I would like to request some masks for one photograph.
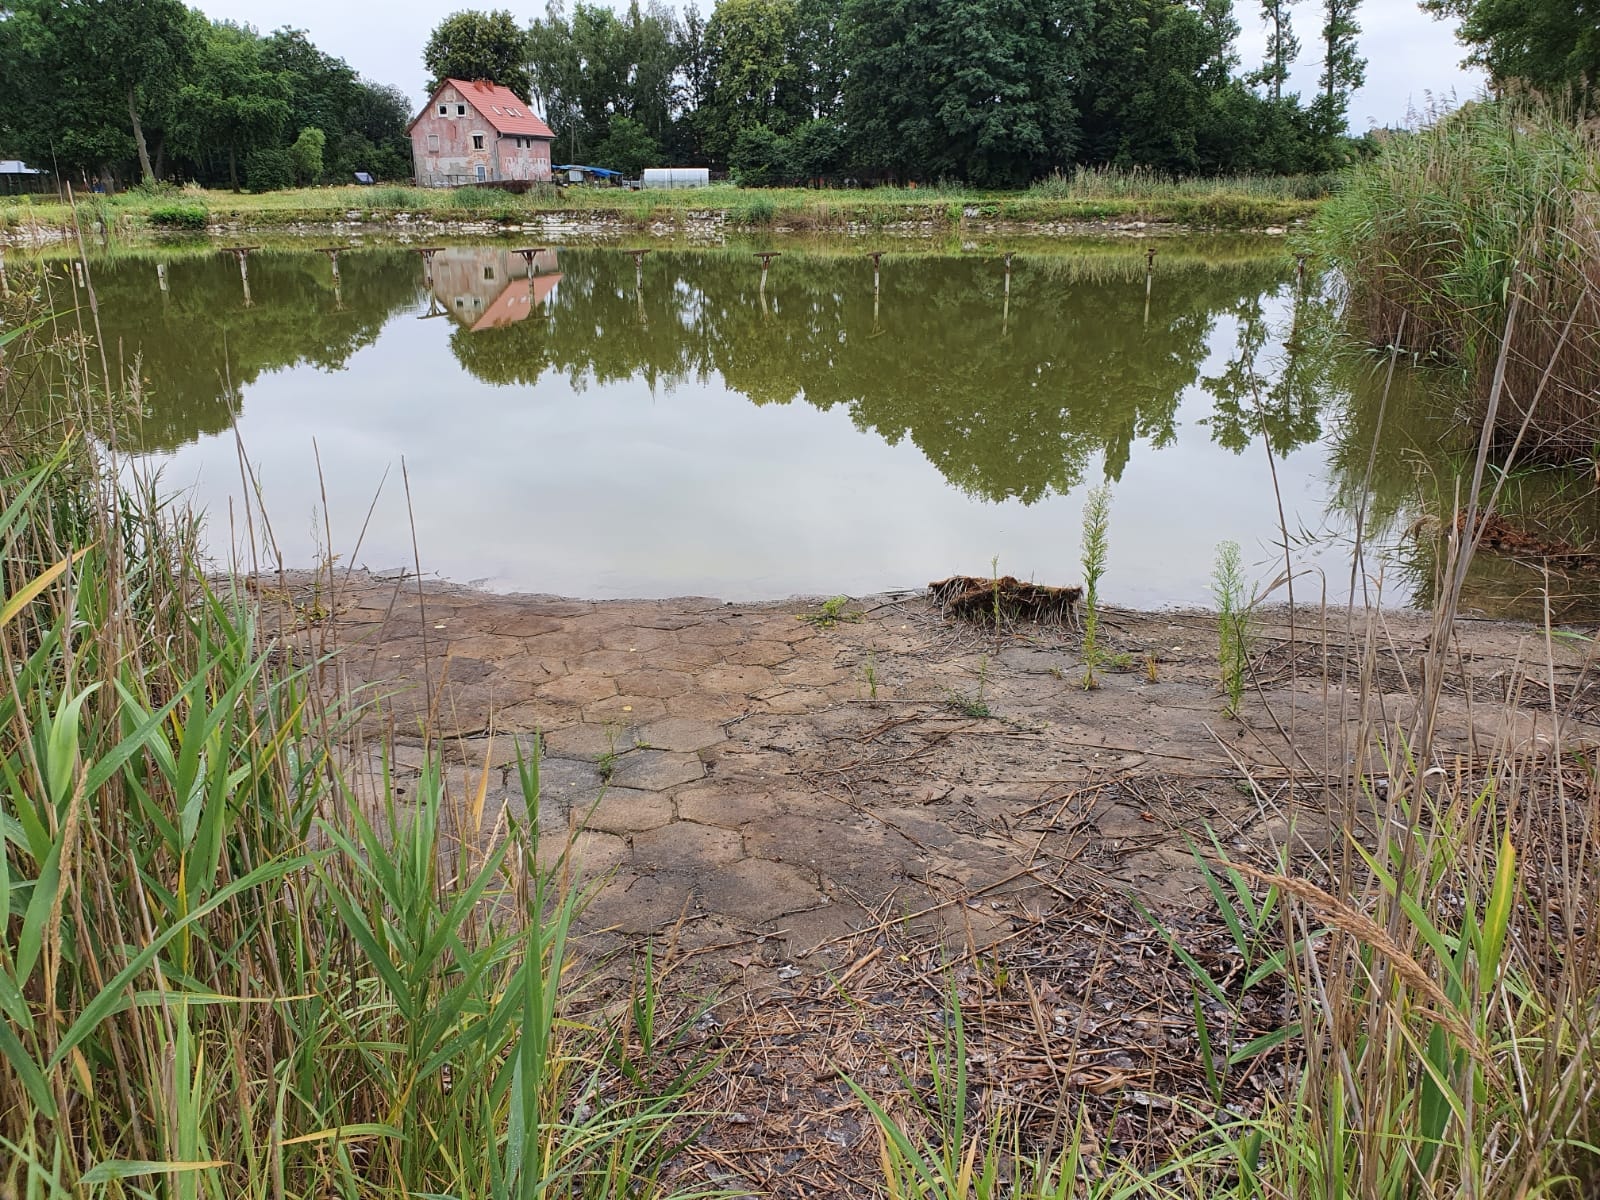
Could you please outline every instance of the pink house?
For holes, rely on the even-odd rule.
[[[445,187],[500,180],[550,180],[553,131],[509,88],[481,80],[472,82],[446,78],[410,126],[416,183],[426,187]]]

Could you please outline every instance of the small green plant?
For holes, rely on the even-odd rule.
[[[875,702],[877,698],[879,678],[875,656],[869,653],[863,668],[864,679],[868,688],[868,698]]]
[[[797,619],[807,622],[820,629],[829,629],[841,623],[855,623],[863,619],[864,614],[859,611],[852,611],[848,609],[850,598],[839,594],[824,601],[815,612],[799,614]]]
[[[986,700],[987,675],[989,666],[989,655],[982,655],[979,661],[976,692],[965,693],[952,690],[949,694],[949,704],[954,710],[974,719],[991,719],[995,715]]]
[[[619,727],[613,723],[606,726],[607,750],[596,759],[596,766],[602,782],[609,784],[614,776],[619,758],[618,741]]]
[[[1219,671],[1222,688],[1227,698],[1226,713],[1237,719],[1245,689],[1254,634],[1252,606],[1247,599],[1239,544],[1225,540],[1218,546],[1212,588],[1218,607],[1219,639]]]
[[[1098,641],[1098,584],[1106,568],[1109,544],[1108,532],[1110,504],[1109,486],[1102,485],[1089,491],[1085,500],[1081,549],[1081,560],[1084,576],[1083,615],[1083,650],[1085,671],[1082,684],[1086,690],[1098,686],[1096,667],[1102,663],[1104,657]]]
[[[209,213],[203,205],[186,202],[169,202],[153,206],[147,213],[147,220],[153,226],[160,228],[202,231],[208,227]]]

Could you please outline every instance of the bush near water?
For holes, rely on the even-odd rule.
[[[1387,136],[1377,157],[1352,170],[1346,184],[1315,220],[1311,245],[1343,275],[1350,314],[1373,346],[1391,346],[1458,367],[1470,383],[1480,417],[1487,406],[1498,367],[1503,367],[1503,391],[1495,422],[1502,442],[1515,438],[1526,420],[1523,451],[1558,460],[1590,455],[1600,439],[1600,140],[1592,124],[1582,125],[1549,105],[1522,99],[1470,104],[1418,131]]]

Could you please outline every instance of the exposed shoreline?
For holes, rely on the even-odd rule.
[[[656,200],[648,193],[624,193],[616,201],[592,200],[580,206],[544,207],[507,200],[500,208],[470,208],[439,204],[405,207],[375,204],[361,189],[340,189],[335,203],[270,205],[267,197],[206,197],[204,232],[216,238],[251,233],[429,232],[456,235],[525,232],[548,236],[604,238],[643,234],[655,237],[712,238],[738,232],[776,235],[821,234],[915,238],[952,234],[1046,237],[1167,235],[1205,231],[1280,235],[1315,213],[1322,201],[1184,198],[1093,200],[1057,200],[1018,196],[974,203],[955,200],[863,202],[846,193],[820,193],[804,203],[763,202],[760,191],[743,207]],[[60,204],[0,207],[0,246],[40,246],[77,237],[70,210]],[[93,239],[104,225],[111,235],[127,237],[175,231],[152,220],[155,204],[105,204],[103,210],[80,200],[80,218],[86,238]]]

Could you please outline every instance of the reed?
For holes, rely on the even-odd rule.
[[[278,633],[253,592],[207,578],[195,553],[194,522],[124,477],[80,430],[9,431],[0,454],[0,964],[0,1196],[159,1197],[661,1196],[688,1074],[636,1069],[642,1027],[659,1043],[671,1035],[648,980],[628,1014],[575,1022],[586,984],[568,940],[584,897],[566,863],[542,870],[538,827],[511,808],[496,822],[447,793],[436,761],[403,799],[352,735],[357,708],[323,681],[327,647]],[[58,399],[70,415],[120,389],[87,356]],[[7,332],[0,387],[8,411],[28,342],[45,326],[35,320]],[[538,812],[538,755],[518,762],[525,812]]]
[[[1400,347],[1430,361],[1457,365],[1470,383],[1477,417],[1482,418],[1498,364],[1506,374],[1495,432],[1503,448],[1522,434],[1524,452],[1558,460],[1590,454],[1600,438],[1600,186],[1596,134],[1547,105],[1513,99],[1469,105],[1418,131],[1387,136],[1377,157],[1353,170],[1345,185],[1316,217],[1308,244],[1344,277],[1349,311],[1371,345]],[[1509,353],[1502,360],[1498,353],[1502,333],[1508,337]]]

